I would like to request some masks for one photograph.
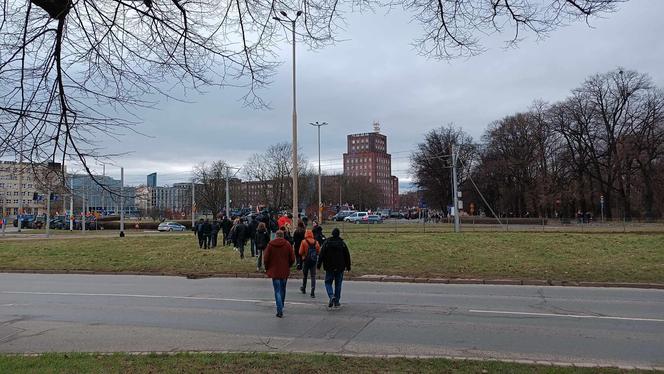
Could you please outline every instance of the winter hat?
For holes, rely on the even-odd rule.
[[[336,238],[338,238],[340,235],[340,230],[338,228],[334,228],[332,231],[332,236]]]

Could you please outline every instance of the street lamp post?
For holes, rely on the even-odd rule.
[[[297,147],[297,124],[296,101],[296,54],[295,27],[297,19],[302,15],[302,11],[297,11],[294,18],[289,17],[285,11],[281,11],[280,13],[284,18],[277,16],[273,17],[274,20],[281,22],[287,21],[291,23],[292,41],[292,83],[293,97],[292,120],[292,180],[292,201],[293,219],[296,220],[299,218],[298,195],[298,170]]]
[[[320,128],[329,124],[326,122],[319,123],[318,121],[314,123],[310,123],[310,125],[317,127],[318,147],[318,218],[319,222],[322,222],[322,183],[321,172],[320,143]]]

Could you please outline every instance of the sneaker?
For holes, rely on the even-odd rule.
[[[306,290],[304,286],[302,286],[301,285],[300,290],[302,294],[306,294]]]
[[[278,312],[276,315],[276,317],[281,318],[283,317],[283,313],[282,312]]]
[[[340,304],[335,298],[334,303],[334,308],[339,308],[340,306]]]
[[[330,298],[328,305],[329,308],[332,308],[335,303],[335,299],[334,298]]]
[[[315,292],[313,288],[311,291],[310,297],[312,298],[315,298]]]
[[[256,272],[260,272],[261,271],[260,267],[257,267],[256,270]]]

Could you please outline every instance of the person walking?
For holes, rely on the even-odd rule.
[[[247,236],[248,232],[247,226],[242,222],[240,218],[235,219],[235,224],[232,229],[233,233],[232,237],[233,237],[235,249],[236,247],[240,253],[240,258],[244,260],[244,247],[247,240]]]
[[[250,216],[250,221],[248,225],[248,233],[250,240],[250,245],[251,255],[253,258],[256,254],[255,237],[257,228],[259,223],[256,217],[254,216]]]
[[[204,249],[209,249],[210,247],[210,242],[212,230],[212,227],[209,221],[209,219],[205,219],[204,223],[202,225],[204,247]]]
[[[218,239],[218,235],[221,228],[220,223],[218,220],[214,220],[211,224],[211,230],[210,247],[212,248],[216,248]]]
[[[230,239],[229,237],[230,231],[233,225],[231,221],[229,220],[228,216],[224,216],[221,223],[221,229],[223,237],[222,238],[223,241],[222,244],[224,246],[228,245]]]
[[[317,242],[322,246],[326,238],[323,233],[322,225],[321,227],[316,220],[313,223],[313,227],[312,231]]]
[[[304,223],[302,220],[298,220],[297,228],[293,234],[293,243],[296,250],[295,257],[296,255],[296,265],[298,270],[302,270],[302,259],[299,254],[300,246],[305,237],[305,233],[306,231]]]
[[[283,314],[286,292],[287,281],[290,274],[290,267],[294,264],[295,260],[294,252],[290,243],[284,239],[284,233],[281,229],[276,232],[276,238],[268,243],[267,247],[264,254],[264,263],[267,275],[272,281],[275,297],[276,308],[277,310],[276,317],[282,318]]]
[[[323,265],[325,272],[325,285],[329,300],[328,307],[333,307],[337,308],[340,306],[341,292],[344,270],[351,271],[351,259],[348,247],[340,236],[340,232],[338,228],[332,229],[332,236],[325,241],[318,256],[317,267],[319,270]],[[331,287],[334,281],[334,289]]]
[[[199,249],[203,249],[204,244],[205,240],[204,231],[203,232],[204,221],[202,217],[198,222],[195,227],[195,235],[196,235],[198,239]]]
[[[270,241],[270,234],[264,222],[260,222],[257,227],[255,236],[254,240],[256,247],[256,257],[257,255],[256,270],[257,272],[261,272],[263,268],[263,253],[267,246]]]
[[[306,289],[308,274],[311,274],[311,290],[310,294],[311,298],[315,298],[316,274],[316,269],[318,257],[321,249],[319,243],[315,240],[313,232],[311,230],[307,230],[305,234],[305,239],[301,243],[299,247],[299,256],[302,260],[303,280],[302,286],[300,287],[300,291],[304,294],[306,294]]]

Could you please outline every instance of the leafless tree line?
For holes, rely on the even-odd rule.
[[[276,50],[288,34],[272,18],[282,11],[302,10],[303,16],[297,30],[298,38],[316,48],[332,42],[346,12],[378,6],[403,6],[423,28],[422,37],[416,41],[422,54],[435,58],[445,58],[474,55],[482,51],[482,37],[492,32],[509,32],[509,43],[519,42],[525,29],[539,37],[564,24],[612,12],[621,0],[547,0],[539,2],[528,0],[410,0],[382,2],[369,0],[300,0],[296,1],[196,0],[0,0],[0,158],[11,157],[33,163],[75,164],[94,178],[89,166],[91,162],[112,159],[114,155],[105,150],[104,142],[119,138],[128,132],[140,132],[140,110],[156,106],[159,97],[181,98],[188,90],[202,90],[208,87],[235,85],[247,87],[246,104],[262,107],[259,90],[269,84],[278,64]]]
[[[573,217],[577,211],[593,213],[598,218],[602,211],[606,218],[659,218],[664,212],[662,201],[664,194],[664,90],[655,86],[647,75],[620,68],[607,73],[591,76],[566,99],[556,103],[535,102],[528,111],[508,116],[491,124],[484,134],[482,144],[476,146],[476,154],[461,158],[472,167],[471,176],[498,214],[549,217],[560,216]],[[479,200],[473,187],[462,173],[464,187],[470,199]],[[419,182],[423,187],[433,189],[436,185],[416,173]],[[413,166],[423,165],[415,156]]]

